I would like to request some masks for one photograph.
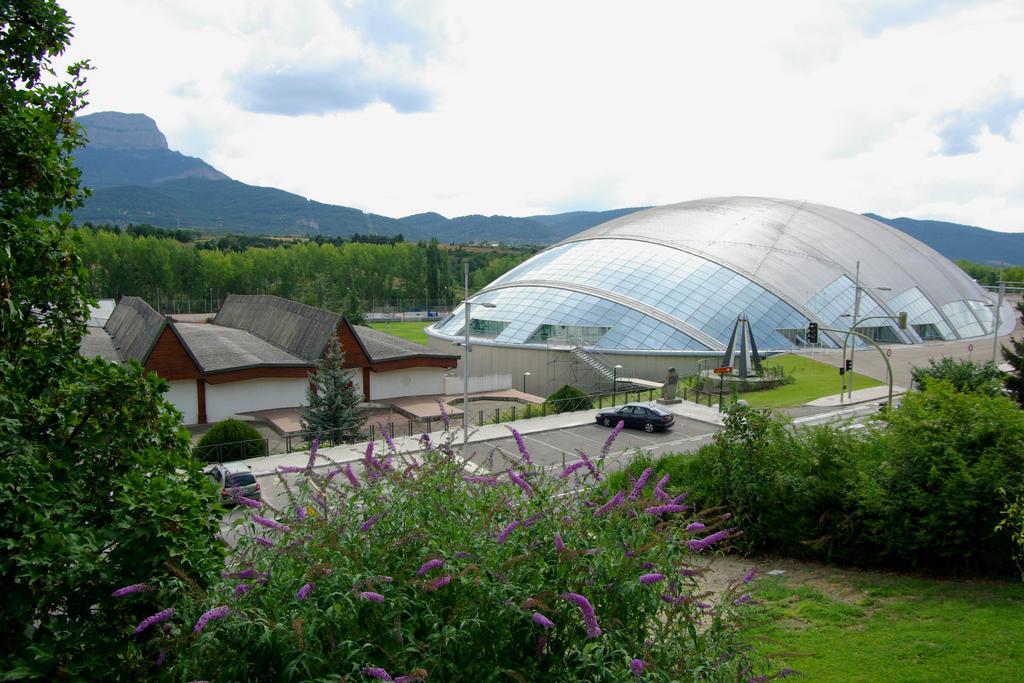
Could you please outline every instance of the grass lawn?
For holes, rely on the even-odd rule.
[[[408,322],[399,322],[371,323],[369,326],[374,329],[426,346],[428,343],[428,338],[423,329],[431,323],[415,321]]]
[[[802,405],[812,400],[839,393],[840,385],[840,378],[837,367],[801,356],[786,354],[766,360],[766,366],[783,367],[787,376],[795,377],[795,382],[770,390],[745,393],[741,395],[752,407],[763,408],[771,407],[778,408]],[[877,386],[883,383],[875,379],[854,373],[855,379],[854,390]]]
[[[1024,582],[1004,582],[935,580],[867,572],[822,569],[813,576],[788,575],[781,577],[765,577],[757,582],[754,596],[764,602],[763,608],[772,621],[752,629],[756,653],[769,658],[774,671],[790,667],[813,681],[1014,681],[1024,680]]]

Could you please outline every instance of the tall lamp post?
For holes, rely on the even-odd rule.
[[[464,336],[464,367],[463,371],[464,379],[463,414],[463,430],[464,434],[463,449],[463,457],[467,458],[468,442],[468,421],[469,411],[468,404],[470,365],[469,357],[470,349],[470,326],[471,320],[470,309],[471,305],[475,304],[488,308],[495,308],[496,304],[485,302],[474,302],[467,299],[462,302],[464,306],[465,315]]]
[[[865,289],[872,289],[878,291],[891,291],[891,287],[869,287],[860,284],[859,280],[860,262],[857,260],[856,269],[855,292],[855,299],[852,323],[850,329],[855,331],[857,326],[859,314],[859,309],[861,297],[861,292]],[[852,401],[852,395],[854,379],[854,372],[853,363],[855,354],[856,342],[851,346],[850,355],[850,365],[851,369],[848,396]]]
[[[527,389],[527,379],[530,375],[531,377],[531,372],[527,371],[526,370],[523,374],[523,393],[526,393]]]
[[[999,327],[1001,322],[1000,317],[1005,291],[1006,285],[1005,281],[1000,281],[999,286],[998,297],[994,312],[993,333],[993,347],[992,360],[993,364],[997,364],[997,355],[999,346],[998,341]]]

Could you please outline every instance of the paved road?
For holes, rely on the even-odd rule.
[[[707,442],[720,426],[683,418],[677,418],[674,427],[668,431],[649,434],[639,430],[623,430],[614,443],[609,455],[609,463],[626,463],[638,451],[656,455],[695,449]],[[545,467],[560,468],[579,459],[576,449],[580,449],[593,458],[599,455],[612,430],[599,425],[594,424],[564,428],[525,435],[523,440],[534,462]],[[509,462],[520,462],[518,447],[512,437],[472,444],[470,461],[495,472],[506,471]]]

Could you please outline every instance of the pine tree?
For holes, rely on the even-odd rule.
[[[1014,369],[1006,374],[1005,385],[1020,405],[1024,408],[1024,338],[1018,339],[1010,337],[1010,348],[1002,345],[1002,353],[1004,360]],[[1022,322],[1024,322],[1024,301],[1017,303],[1017,309],[1021,316]]]
[[[308,433],[308,439],[319,438],[322,443],[336,443],[351,442],[361,438],[363,419],[358,409],[362,397],[354,385],[352,371],[343,368],[344,354],[335,336],[328,347],[327,353],[316,365],[316,369],[310,377],[311,384],[307,391],[308,406],[302,411],[301,420],[302,430]]]

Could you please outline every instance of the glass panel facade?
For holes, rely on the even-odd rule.
[[[962,301],[953,301],[942,306],[942,311],[950,321],[957,332],[962,337],[968,337],[979,336],[985,333],[984,329],[971,311],[966,302]]]
[[[611,328],[596,326],[560,325],[543,324],[538,329],[527,341],[527,343],[545,344],[549,342],[561,341],[567,343],[591,346],[596,345]]]
[[[986,305],[986,302],[971,300],[967,300],[967,304],[980,322],[986,334],[992,334],[994,312],[990,304]]]
[[[637,300],[688,323],[725,344],[740,314],[746,313],[759,348],[791,348],[791,342],[777,330],[805,327],[807,321],[798,311],[767,290],[735,272],[699,257],[668,247],[636,240],[600,239],[572,243],[555,247],[517,267],[494,283],[501,284],[527,280],[549,280],[590,286]],[[626,343],[644,335],[647,330],[632,330],[614,325],[601,345]],[[667,346],[657,348],[679,348],[669,341],[673,335],[666,332],[655,337]]]
[[[913,287],[892,298],[889,303],[892,310],[899,312],[904,310],[908,315],[908,322],[923,340],[939,339],[944,340],[956,340],[956,336],[945,322],[940,314],[917,287]]]
[[[475,301],[494,303],[496,308],[472,307],[471,336],[476,337],[477,321],[499,321],[507,324],[493,340],[500,343],[583,344],[605,349],[688,350],[707,350],[706,346],[683,333],[634,309],[587,294],[547,287],[516,287],[486,292],[475,297]],[[579,330],[581,334],[594,335],[601,330],[606,330],[596,343],[590,344],[580,340],[561,340],[556,337],[542,343],[533,339],[544,324],[553,329]],[[433,328],[444,335],[459,336],[463,335],[464,313],[460,305],[449,319]]]

